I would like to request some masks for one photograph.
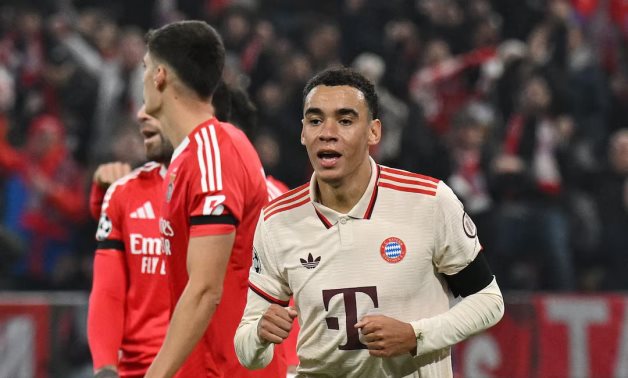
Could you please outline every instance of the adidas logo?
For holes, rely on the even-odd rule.
[[[140,207],[130,214],[130,218],[137,219],[154,219],[156,218],[151,204],[148,200]]]
[[[320,256],[315,259],[313,259],[313,257],[311,253],[308,254],[308,259],[306,260],[302,258],[300,258],[301,263],[305,268],[309,269],[313,269],[317,267],[319,263],[321,258]]]

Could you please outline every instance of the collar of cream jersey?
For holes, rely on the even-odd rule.
[[[216,117],[211,117],[211,118],[203,122],[194,128],[182,141],[174,150],[170,161],[171,163],[186,149],[190,142],[190,136],[197,132],[203,127],[205,127],[211,124],[216,125],[217,121]]]
[[[317,186],[315,174],[312,175],[310,182],[310,198],[317,215],[326,228],[332,228],[342,217],[348,217],[356,219],[370,219],[372,214],[377,197],[378,191],[377,181],[379,180],[380,168],[370,156],[371,174],[370,180],[365,192],[357,203],[347,214],[343,214],[325,206],[318,201],[317,194]]]

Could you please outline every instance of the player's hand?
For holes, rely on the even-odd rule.
[[[93,182],[104,188],[106,188],[118,179],[126,175],[131,171],[131,167],[128,163],[118,162],[100,164],[94,173],[93,178]]]
[[[266,311],[258,323],[257,331],[259,336],[262,341],[278,344],[282,343],[288,336],[292,328],[294,319],[296,318],[297,314],[296,310],[291,307],[282,307],[276,304],[272,304]]]
[[[417,346],[416,336],[413,328],[410,324],[382,315],[367,315],[355,324],[355,328],[361,329],[363,337],[362,340],[368,348],[370,356],[381,357],[393,357],[413,352]]]

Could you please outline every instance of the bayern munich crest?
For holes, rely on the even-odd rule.
[[[390,263],[397,263],[403,259],[406,254],[406,247],[404,243],[401,239],[394,237],[389,237],[382,242],[380,249],[380,254],[384,260]]]

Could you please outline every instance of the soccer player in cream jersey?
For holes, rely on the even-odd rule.
[[[305,146],[314,171],[311,181],[277,198],[263,209],[256,229],[247,306],[235,338],[236,352],[241,363],[251,369],[263,367],[272,357],[274,344],[280,344],[289,334],[295,317],[301,326],[297,346],[299,361],[297,376],[368,377],[452,377],[450,346],[497,323],[503,314],[503,297],[483,255],[474,224],[455,195],[444,182],[430,177],[378,165],[369,157],[369,148],[380,141],[381,125],[377,117],[377,97],[372,84],[360,74],[344,67],[325,71],[314,77],[305,87],[301,142]],[[448,304],[452,295],[463,296],[462,300],[452,307]],[[286,307],[291,294],[295,300],[295,308]]]

